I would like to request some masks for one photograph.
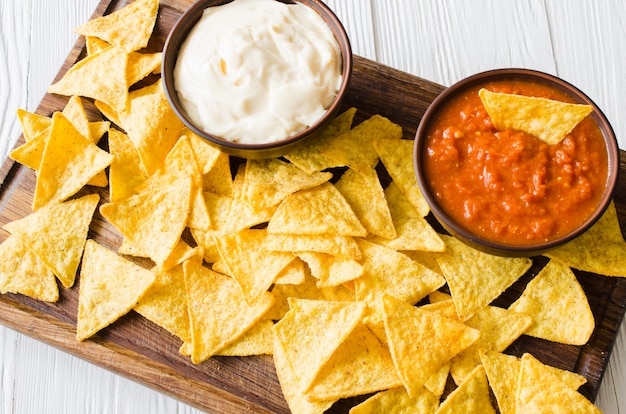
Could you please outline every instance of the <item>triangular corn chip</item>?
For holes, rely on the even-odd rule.
[[[268,226],[268,232],[276,234],[329,234],[364,237],[367,232],[358,219],[345,199],[338,191],[333,184],[327,182],[319,186],[292,194],[281,203],[272,217]]]
[[[271,320],[264,319],[259,321],[233,343],[221,349],[217,354],[220,356],[242,356],[265,355],[271,355],[273,351],[274,334],[273,329],[274,322]]]
[[[61,203],[52,203],[21,219],[8,223],[3,228],[23,240],[54,273],[65,287],[71,287],[74,282],[93,215],[99,201],[97,193]]]
[[[398,387],[377,393],[363,402],[351,408],[350,414],[366,414],[379,413],[398,414],[411,413],[434,414],[439,406],[440,401],[438,397],[424,387],[417,391],[414,397],[410,397],[404,387]]]
[[[274,303],[273,297],[268,291],[251,306],[246,302],[237,283],[231,278],[221,275],[202,266],[201,261],[195,258],[187,261],[183,264],[189,309],[192,342],[190,355],[193,363],[199,363],[214,355],[233,343],[248,331],[258,322]]]
[[[0,293],[3,294],[9,292],[22,294],[39,300],[51,302],[56,302],[59,297],[59,292],[55,276],[51,269],[40,259],[38,255],[31,251],[19,237],[15,236],[9,236],[0,246]]]
[[[52,119],[49,117],[30,112],[25,110],[21,108],[17,108],[17,116],[22,128],[22,130],[24,137],[27,142],[47,128],[52,125]]]
[[[470,247],[450,236],[441,236],[446,244],[446,251],[437,257],[437,261],[442,270],[447,281],[459,316],[462,320],[466,320],[489,304],[524,274],[530,268],[532,261],[527,258],[513,258],[497,256],[482,252]]]
[[[80,276],[80,287],[77,324],[77,340],[83,341],[114,322],[132,309],[154,281],[155,275],[148,270],[133,263],[102,246],[93,240],[87,240],[85,247]]]
[[[532,317],[533,322],[525,334],[555,342],[577,345],[583,345],[587,343],[595,327],[595,321],[588,302],[586,295],[572,271],[565,265],[555,260],[551,260],[527,286],[519,299],[510,305],[509,309],[515,312],[525,313]]]
[[[159,0],[135,0],[135,1],[112,13],[89,21],[75,28],[74,31],[79,34],[86,36],[94,36],[109,43],[117,46],[129,53],[147,46],[155,24],[158,11]]]
[[[161,189],[132,196],[120,201],[103,204],[100,208],[100,213],[141,251],[148,253],[150,257],[158,266],[162,266],[178,243],[186,224],[190,205],[191,183],[191,178],[186,178]]]
[[[469,374],[463,383],[449,395],[443,402],[436,413],[445,414],[463,414],[468,413],[497,414],[490,402],[490,394],[488,382],[484,367],[480,364]]]
[[[308,251],[310,252],[301,252],[297,254],[308,266],[312,275],[318,279],[318,286],[322,287],[337,286],[356,279],[363,275],[364,269],[362,265],[356,260],[339,258],[329,254]]]
[[[134,189],[148,178],[142,164],[137,150],[127,135],[115,129],[109,130],[109,150],[113,157],[109,170],[109,187],[110,201],[118,201],[135,194]]]
[[[604,214],[590,229],[565,245],[560,246],[545,253],[546,256],[560,261],[573,268],[602,275],[626,277],[626,243],[622,234],[614,202],[611,202]]]
[[[502,130],[511,128],[531,134],[551,145],[558,143],[585,117],[594,109],[589,105],[572,104],[549,99],[512,94],[491,92],[486,89],[480,89],[479,95],[496,128]]]
[[[444,365],[460,352],[475,343],[480,338],[480,332],[463,324],[456,320],[444,317],[437,313],[421,309],[386,294],[383,298],[383,314],[385,330],[388,340],[388,345],[397,370],[410,397],[416,395],[428,379]]]

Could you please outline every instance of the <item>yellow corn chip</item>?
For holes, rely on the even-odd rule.
[[[99,201],[99,197],[96,193],[81,198],[60,203],[52,203],[21,219],[13,221],[5,225],[4,229],[21,239],[51,269],[65,287],[73,286],[76,274],[78,268],[93,215]]]
[[[331,143],[322,150],[323,155],[336,161],[337,165],[342,165],[350,167],[358,171],[367,173],[367,170],[375,167],[378,162],[378,155],[371,143],[380,138],[389,139],[394,138],[399,139],[403,136],[401,127],[393,123],[386,118],[379,115],[374,115],[347,132],[334,139]]]
[[[397,235],[385,195],[377,174],[372,167],[371,169],[364,169],[360,172],[350,169],[344,173],[335,185],[338,190],[344,197],[351,207],[360,221],[370,234],[376,235],[386,239],[394,239]]]
[[[21,108],[17,108],[17,116],[22,128],[22,130],[24,137],[27,142],[47,128],[51,126],[52,122],[52,118],[41,115],[27,111]]]
[[[109,150],[113,157],[109,170],[109,185],[110,201],[118,201],[135,194],[134,188],[147,179],[147,175],[144,169],[137,151],[132,142],[127,135],[112,128],[109,132]]]
[[[274,339],[273,326],[273,321],[265,319],[258,322],[232,344],[227,346],[218,352],[217,355],[222,356],[241,356],[264,355],[271,355],[273,352],[273,343]]]
[[[185,284],[183,269],[183,265],[180,264],[167,270],[152,269],[155,275],[155,279],[153,283],[134,307],[134,310],[149,320],[162,327],[185,342],[191,341],[190,327]]]
[[[521,363],[518,386],[516,397],[516,413],[551,413],[555,414],[600,413],[602,412],[582,395],[563,382],[559,377],[529,354],[524,354]]]
[[[349,414],[368,414],[375,413],[398,414],[420,413],[421,414],[434,414],[439,406],[439,398],[424,387],[417,391],[415,397],[410,397],[403,386],[398,388],[394,388],[378,393],[350,409]]]
[[[274,303],[274,297],[268,292],[264,293],[253,305],[249,305],[245,300],[237,283],[233,279],[214,272],[202,266],[201,261],[194,258],[183,263],[191,330],[191,359],[194,364],[202,362],[236,341],[256,324]]]
[[[423,218],[429,213],[430,209],[419,188],[415,174],[413,164],[413,152],[414,142],[411,140],[397,139],[393,140],[383,139],[376,139],[372,144],[386,169],[393,180],[398,186],[406,198]]]
[[[451,236],[441,236],[446,245],[446,250],[436,259],[447,281],[458,315],[462,320],[466,320],[489,304],[524,274],[530,267],[532,263],[529,258],[512,258],[496,256],[479,251],[464,244]]]
[[[589,105],[573,104],[542,98],[512,94],[492,92],[481,88],[479,95],[496,128],[502,130],[511,128],[522,131],[535,136],[550,145],[558,143],[573,130],[575,126],[594,109]]]
[[[85,36],[85,44],[87,51],[87,55],[92,55],[101,51],[109,48],[113,46],[111,44],[97,37],[93,36]]]
[[[521,364],[521,359],[514,356],[504,354],[494,351],[485,351],[481,350],[480,357],[498,404],[499,409],[501,414],[515,414],[515,402]],[[576,390],[587,381],[583,376],[571,372],[546,365],[545,367],[550,370],[555,374],[565,383],[574,390]]]
[[[415,396],[429,378],[456,355],[477,341],[480,336],[480,332],[455,320],[444,317],[435,312],[425,311],[386,294],[383,298],[383,314],[385,330],[388,340],[388,344],[395,365],[409,396]]]
[[[128,55],[127,72],[127,77],[128,87],[130,87],[152,73],[160,69],[162,58],[162,52],[150,53],[143,53],[133,52]]]
[[[9,292],[22,294],[39,300],[51,302],[56,302],[59,297],[59,292],[55,276],[51,269],[33,252],[28,247],[18,236],[9,236],[0,246],[0,293],[4,294]]]
[[[450,370],[451,362],[449,361],[441,366],[441,368],[431,375],[424,385],[431,393],[437,397],[441,397],[443,395],[449,374]]]
[[[141,251],[148,253],[150,258],[160,267],[170,255],[178,243],[186,224],[190,205],[191,183],[191,178],[186,178],[161,189],[132,196],[120,201],[105,204],[100,207],[100,213]]]
[[[205,231],[211,227],[211,223],[209,214],[202,191],[202,178],[197,166],[196,160],[188,137],[182,136],[178,140],[167,156],[165,160],[149,178],[135,189],[137,192],[152,191],[161,188],[188,176],[192,177],[192,183],[191,204],[187,226],[191,228],[197,228]]]
[[[508,308],[515,312],[525,313],[531,316],[534,321],[525,334],[555,342],[577,345],[584,345],[589,339],[595,327],[595,322],[586,295],[572,271],[565,265],[552,259],[526,287],[521,297]]]
[[[109,43],[117,46],[129,53],[147,46],[155,24],[158,11],[159,0],[136,0],[124,7],[108,15],[93,19],[75,28],[74,31],[79,34],[86,36],[95,36]]]
[[[487,414],[491,413],[495,414],[496,412],[491,404],[489,387],[487,377],[483,366],[479,365],[468,375],[465,381],[446,398],[437,411],[437,413],[444,414],[482,413]]]
[[[610,276],[626,277],[626,243],[622,235],[614,202],[611,202],[603,216],[587,231],[568,243],[549,251],[545,255],[551,258],[556,259],[573,268],[589,272]]]
[[[269,233],[280,234],[332,234],[344,236],[353,236],[362,237],[366,236],[367,232],[358,219],[343,196],[339,192],[333,184],[327,182],[319,186],[292,194],[281,203],[272,217],[267,228]]]
[[[305,282],[307,275],[307,270],[304,262],[296,257],[293,261],[288,264],[276,277],[274,281],[275,284],[284,284],[297,285],[302,284]]]
[[[111,324],[131,310],[154,281],[155,277],[153,273],[121,257],[92,240],[87,240],[85,247],[80,276],[80,286],[77,325],[77,340],[82,341],[90,337],[105,327]]]
[[[291,364],[286,355],[286,350],[284,345],[275,337],[273,344],[273,358],[278,379],[284,396],[292,413],[311,414],[322,414],[333,405],[335,401],[311,402],[307,400],[300,382],[300,374]]]
[[[346,339],[362,319],[364,314],[365,308],[363,304],[352,302],[343,302],[321,301],[301,299],[291,299],[289,303],[291,309],[274,327],[277,339],[284,350],[286,359],[293,370],[294,379],[297,384],[296,388],[305,391],[309,388],[325,363],[330,359],[335,351]]]
[[[72,66],[59,81],[48,87],[48,92],[68,96],[76,95],[100,100],[117,111],[124,111],[128,103],[127,74],[127,54],[121,48],[112,47],[86,57]]]
[[[532,318],[525,314],[511,311],[493,306],[489,306],[477,312],[473,317],[464,322],[469,326],[480,331],[481,335],[479,341],[463,351],[452,360],[450,372],[456,384],[461,384],[474,368],[481,363],[480,359],[479,350],[502,352],[526,331],[532,322]]]
[[[104,170],[112,161],[112,156],[99,148],[78,132],[65,116],[58,112],[53,115],[53,125],[42,158],[40,167],[37,174],[37,180],[33,202],[33,211],[51,202],[63,201],[75,194],[93,177],[98,173]]]
[[[426,251],[441,252],[445,250],[445,244],[429,223],[416,210],[402,193],[398,186],[395,182],[391,182],[389,186],[385,189],[385,195],[397,237],[389,240],[382,237],[372,235],[368,235],[367,239],[375,243],[397,250],[419,250]]]
[[[311,139],[307,144],[285,155],[286,159],[307,173],[312,173],[329,168],[340,166],[338,163],[322,154],[321,150],[337,137],[349,131],[351,127],[356,110],[356,108],[350,108],[330,122],[327,127],[316,133],[316,137]]]
[[[50,135],[51,127],[48,127],[36,135],[32,136],[28,141],[11,151],[9,157],[23,165],[34,170],[38,170],[40,166],[44,151]]]
[[[216,164],[221,155],[225,155],[216,148],[208,144],[208,142],[186,127],[183,130],[183,135],[189,136],[190,143],[194,153],[199,170],[202,175],[208,174]],[[228,160],[227,154],[224,159]]]
[[[444,278],[422,265],[412,260],[407,256],[397,251],[362,240],[357,240],[363,255],[362,265],[365,269],[364,275],[355,281],[356,296],[359,301],[363,301],[369,304],[374,304],[378,298],[386,294],[391,295],[409,304],[414,304],[427,295],[445,284]]]
[[[262,297],[280,273],[295,257],[292,253],[284,252],[271,252],[264,247],[266,232],[262,230],[247,230],[237,233],[233,233],[216,238],[218,251],[228,270],[230,275],[238,282],[247,301],[252,304]]]
[[[287,252],[312,252],[323,253],[340,257],[347,259],[360,260],[362,256],[361,252],[354,238],[346,236],[324,235],[303,235],[281,234],[267,234],[266,244],[267,250]]]
[[[337,286],[356,279],[363,275],[364,269],[360,263],[354,260],[339,258],[325,253],[311,252],[301,252],[297,255],[307,263],[312,275],[318,279],[318,287],[324,287]]]
[[[230,157],[224,153],[219,153],[211,166],[210,170],[204,173],[203,178],[203,188],[205,192],[209,192],[220,195],[232,196],[233,190],[233,178],[230,165]],[[202,165],[201,161],[198,165]],[[197,152],[195,157],[198,157]],[[194,146],[193,141],[192,142],[192,146]]]
[[[219,260],[221,260],[217,248],[215,237],[224,234],[223,229],[229,213],[229,209],[233,201],[231,197],[205,192],[203,195],[211,218],[212,228],[208,230],[190,229],[193,238],[197,245],[202,247],[204,258],[207,263],[214,263]]]
[[[117,111],[117,115],[122,124],[121,126],[133,142],[138,151],[145,170],[150,175],[161,165],[183,132],[183,124],[173,111],[163,91],[162,83],[158,81],[153,84],[129,93],[129,103],[126,111]]]
[[[245,175],[242,192],[243,200],[247,202],[253,209],[258,210],[266,209],[277,205],[289,195],[304,189],[315,187],[329,180],[333,175],[329,172],[317,172],[310,174],[304,172],[293,165],[278,159],[271,159],[267,160],[249,160],[246,162]]]
[[[322,367],[312,384],[306,392],[308,400],[317,401],[324,401],[362,395],[395,387],[402,385],[388,350],[366,326],[360,323],[356,327]]]

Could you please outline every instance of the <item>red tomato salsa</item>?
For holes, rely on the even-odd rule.
[[[572,102],[565,93],[543,84],[527,81],[500,81],[469,89],[448,103],[430,125],[425,148],[424,168],[431,191],[439,204],[454,220],[473,234],[495,242],[518,245],[530,245],[549,241],[569,233],[592,214],[602,196],[608,172],[608,156],[602,133],[591,116],[587,116],[559,144],[549,145],[529,134],[511,129],[500,131],[496,130],[479,97],[478,91],[482,86],[492,91],[541,97],[568,102]]]

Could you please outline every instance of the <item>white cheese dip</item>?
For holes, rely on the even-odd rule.
[[[207,8],[200,19],[181,46],[174,71],[175,87],[186,113],[197,126],[207,132],[233,142],[255,144],[272,142],[286,138],[304,129],[317,121],[332,103],[341,84],[342,61],[338,44],[330,29],[320,16],[307,6],[300,4],[287,4],[272,0],[235,0],[224,5]]]

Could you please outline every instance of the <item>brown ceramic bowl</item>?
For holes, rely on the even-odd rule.
[[[284,139],[270,143],[258,144],[247,144],[235,143],[212,134],[208,133],[194,123],[185,112],[174,87],[174,70],[179,49],[191,30],[201,17],[204,10],[209,7],[216,6],[228,3],[233,0],[199,0],[194,3],[179,19],[168,36],[163,50],[162,73],[162,79],[166,95],[172,108],[187,127],[216,147],[228,154],[244,158],[255,159],[275,158],[281,156],[303,144],[308,140],[315,137],[314,133],[328,123],[338,114],[341,102],[347,90],[352,73],[353,63],[353,58],[349,39],[342,24],[333,12],[321,0],[279,0],[285,3],[300,3],[312,9],[321,16],[330,28],[339,45],[342,62],[342,83],[332,104],[321,118],[306,129]]]
[[[480,250],[493,254],[509,256],[535,256],[568,242],[585,231],[597,221],[611,202],[613,193],[617,183],[619,168],[619,149],[612,127],[602,112],[592,100],[574,86],[556,77],[545,73],[524,69],[499,69],[476,74],[464,79],[446,89],[434,100],[425,113],[417,129],[414,150],[414,167],[419,186],[435,217],[448,232],[467,244]],[[569,95],[575,103],[591,105],[594,109],[590,115],[601,131],[608,155],[608,173],[603,185],[601,198],[593,213],[568,234],[534,243],[517,245],[483,238],[473,233],[453,219],[438,203],[422,162],[425,152],[428,131],[437,113],[455,97],[464,91],[492,81],[508,80],[511,79],[531,80],[549,85]]]

